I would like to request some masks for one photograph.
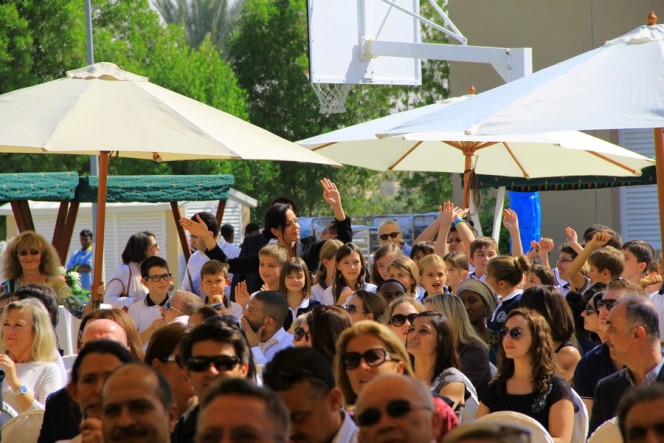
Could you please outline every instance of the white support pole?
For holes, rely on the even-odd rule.
[[[474,224],[475,229],[479,237],[480,237],[484,236],[481,224],[478,213],[478,209],[475,205],[473,200],[471,197],[470,202],[470,217]]]
[[[502,221],[502,214],[504,206],[504,201],[506,192],[506,188],[503,186],[497,188],[496,201],[494,211],[494,216],[492,232],[492,237],[497,243],[499,242],[500,232]]]
[[[507,83],[511,81],[532,73],[532,48],[501,48],[477,46],[467,46],[443,44],[384,41],[373,40],[366,37],[363,41],[362,56],[367,59],[381,56],[398,57],[419,59],[440,60],[476,63],[490,63]]]

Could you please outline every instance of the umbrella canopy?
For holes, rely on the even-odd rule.
[[[642,168],[653,165],[654,161],[638,154],[589,135],[576,131],[490,136],[469,135],[461,131],[446,131],[447,124],[430,125],[428,132],[414,132],[392,137],[380,137],[392,127],[408,121],[404,126],[414,125],[421,120],[427,120],[431,114],[454,109],[464,104],[474,102],[477,97],[466,96],[381,118],[297,142],[344,164],[358,166],[381,171],[385,170],[469,173],[471,169],[479,175],[532,178],[591,175],[614,176],[640,176]],[[469,205],[469,179],[464,180],[464,205]]]
[[[67,77],[0,95],[0,149],[4,152],[39,152],[96,155],[101,151],[116,152],[119,156],[154,160],[235,159],[288,161],[338,165],[334,162],[234,116],[149,82],[146,78],[122,70],[112,63],[98,63],[84,68],[68,72]]]
[[[664,26],[656,24],[657,18],[652,11],[648,17],[648,24],[640,27],[597,48],[520,79],[481,94],[471,103],[462,103],[451,113],[446,109],[433,113],[413,124],[405,124],[389,132],[393,135],[420,131],[442,122],[466,133],[481,134],[531,133],[541,131],[658,128],[654,131],[660,226],[660,238],[664,240],[664,136],[661,129],[664,125]]]
[[[417,121],[408,122],[387,132],[392,135],[430,130],[444,124],[445,129],[485,135],[543,132],[547,131],[651,128],[664,126],[664,24],[640,27],[597,48],[522,78],[477,95],[473,100],[433,112]]]
[[[100,155],[98,213],[94,270],[94,289],[100,283],[108,167],[109,154],[160,161],[204,159],[241,159],[290,161],[337,165],[334,161],[298,146],[263,129],[211,107],[151,83],[146,78],[122,70],[112,63],[98,63],[68,73],[65,78],[0,95],[0,152],[25,153],[50,153]]]

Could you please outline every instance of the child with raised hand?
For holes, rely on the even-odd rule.
[[[353,243],[347,243],[338,249],[336,257],[336,273],[334,285],[326,289],[321,303],[327,305],[337,304],[343,306],[352,293],[359,289],[363,289],[369,292],[376,292],[377,286],[373,284],[365,282],[366,268],[365,259],[359,247]]]
[[[422,299],[423,303],[428,298],[438,294],[446,293],[450,292],[449,288],[445,285],[447,280],[447,266],[444,259],[436,254],[432,254],[424,257],[420,262],[419,267],[419,280],[420,284],[425,291]]]
[[[202,293],[205,295],[205,304],[212,306],[219,310],[223,313],[227,313],[239,319],[243,316],[243,307],[239,304],[228,299],[224,294],[225,289],[230,282],[228,271],[228,267],[226,264],[216,260],[210,260],[203,265],[200,272],[200,285]]]
[[[321,303],[325,289],[333,285],[336,272],[336,254],[338,250],[343,244],[341,241],[334,239],[330,240],[327,240],[321,248],[319,256],[320,264],[314,280],[314,284],[311,289],[311,298]]]
[[[439,217],[437,220],[439,224],[438,234],[433,251],[441,256],[443,256],[450,252],[462,252],[468,255],[470,250],[470,246],[475,239],[475,234],[464,218],[468,216],[468,209],[462,209],[457,207],[450,201],[445,201],[439,208]]]
[[[517,213],[511,209],[503,209],[503,225],[508,231],[510,235],[511,243],[511,255],[515,257],[523,255],[523,248],[520,235],[519,225]]]
[[[311,283],[309,270],[304,260],[298,257],[291,257],[283,264],[279,277],[279,292],[285,294],[289,305],[289,314],[285,317],[283,328],[288,331],[294,320],[301,315],[311,311],[316,306],[320,305],[320,302],[310,299],[311,291]]]
[[[286,248],[276,243],[265,245],[259,252],[259,274],[263,282],[261,291],[278,291],[279,287],[279,278],[282,266],[288,260],[288,252]],[[246,282],[241,282],[236,286],[235,293],[236,302],[245,308],[249,300],[250,296],[247,289]]]
[[[487,327],[493,331],[499,331],[502,327],[508,313],[513,309],[519,307],[521,296],[523,292],[521,288],[524,275],[530,270],[530,263],[527,257],[523,255],[518,257],[506,256],[500,256],[492,258],[488,263],[487,268],[487,275],[486,282],[500,298],[496,307],[487,323]]]
[[[620,277],[624,268],[624,257],[622,252],[611,246],[606,246],[612,239],[612,233],[608,231],[597,231],[592,238],[578,255],[569,265],[567,272],[568,281],[572,289],[582,293],[593,283],[598,282],[608,283],[611,281]],[[584,276],[580,271],[586,262],[590,265],[590,269],[588,277]]]
[[[388,272],[389,278],[401,282],[412,296],[420,301],[424,294],[424,289],[419,286],[419,271],[417,266],[413,260],[405,256],[400,256],[391,262],[388,266]]]

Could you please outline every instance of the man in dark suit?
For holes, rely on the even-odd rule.
[[[634,386],[648,384],[656,382],[664,382],[664,361],[661,350],[659,338],[659,320],[656,308],[648,298],[635,295],[627,295],[616,303],[611,311],[607,320],[607,328],[603,338],[611,350],[612,356],[624,364],[625,368],[599,381],[595,393],[595,400],[593,404],[589,430],[591,434],[599,425],[615,416],[617,406],[622,396]]]

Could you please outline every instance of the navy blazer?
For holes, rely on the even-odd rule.
[[[627,377],[628,372],[628,368],[623,369],[600,380],[597,385],[595,392],[591,416],[589,426],[589,435],[604,422],[616,416],[616,409],[619,402],[623,395],[632,387]],[[664,365],[655,379],[659,382],[664,382]]]

